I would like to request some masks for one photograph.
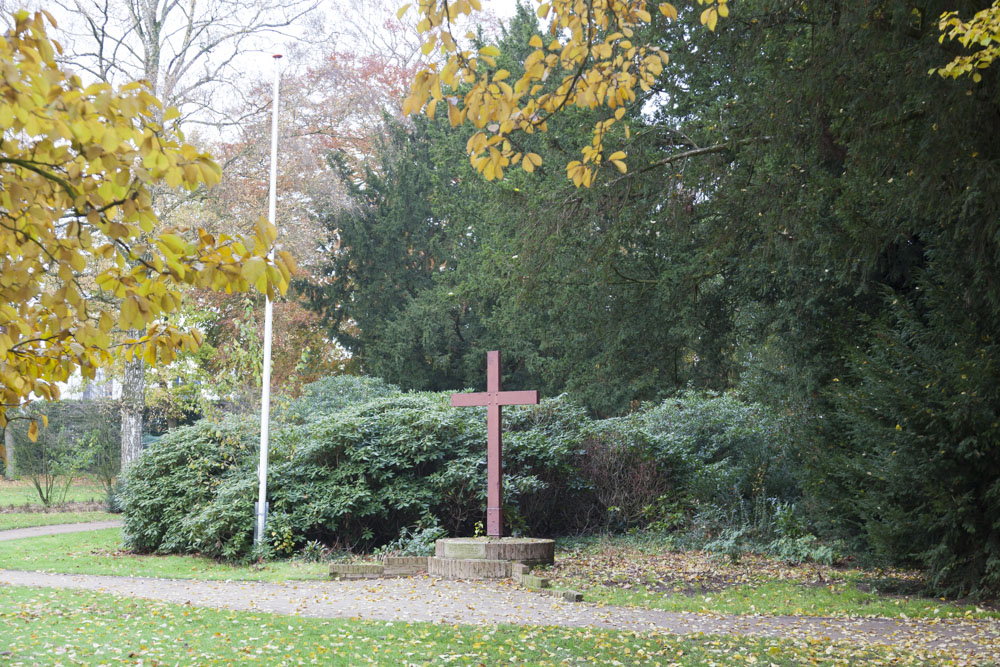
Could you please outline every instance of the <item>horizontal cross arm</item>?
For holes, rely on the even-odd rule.
[[[506,391],[500,392],[497,396],[499,405],[512,405],[539,404],[538,391],[530,390],[532,391]]]
[[[451,406],[459,407],[464,406],[484,406],[489,404],[489,394],[485,393],[457,393],[451,395]]]

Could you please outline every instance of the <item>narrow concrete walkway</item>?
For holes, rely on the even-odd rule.
[[[708,615],[569,602],[527,590],[506,581],[446,581],[425,576],[380,580],[266,583],[256,582],[219,582],[107,576],[54,574],[0,570],[0,583],[6,584],[92,590],[126,596],[209,607],[317,617],[474,624],[549,625],[687,634],[699,633],[771,636],[781,638],[831,639],[871,645],[886,644],[917,650],[940,650],[957,653],[977,664],[1000,662],[1000,622],[992,620],[939,620],[920,621],[905,619],[841,618]]]
[[[97,530],[108,528],[121,527],[124,523],[119,520],[66,524],[48,525],[6,530],[0,531],[0,541],[4,541],[52,535]]]

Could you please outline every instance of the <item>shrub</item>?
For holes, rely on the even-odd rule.
[[[257,493],[257,423],[242,417],[178,428],[148,447],[128,475],[122,491],[127,546],[138,551],[195,552],[236,561],[263,555],[291,556],[310,543],[405,552],[423,552],[439,534],[471,534],[484,515],[486,494],[486,408],[451,408],[448,393],[402,393],[383,383],[359,377],[329,378],[307,388],[303,396],[282,411],[272,430],[268,483],[270,510],[265,547],[253,550],[253,504]],[[748,441],[762,438],[745,416],[758,414],[728,397],[701,398],[692,394],[681,398],[682,409],[657,407],[619,419],[593,422],[581,407],[562,397],[543,400],[540,405],[508,408],[504,415],[504,519],[508,534],[559,535],[600,527],[626,528],[653,522],[678,526],[680,507],[691,505],[692,485],[713,489],[696,498],[701,502],[734,502],[742,479],[760,475],[759,462],[743,450]],[[714,413],[723,407],[729,419],[710,434],[680,421]],[[727,483],[706,486],[697,467],[707,461]],[[773,481],[765,470],[762,490]]]
[[[452,409],[447,394],[399,393],[386,385],[349,378],[327,379],[284,412],[286,421],[275,424],[270,450],[268,550],[277,555],[291,555],[310,541],[367,548],[396,542],[407,529],[415,545],[440,528],[452,534],[471,533],[474,523],[482,518],[486,492],[485,409]],[[253,505],[257,487],[257,425],[251,420],[232,417],[217,423],[207,421],[176,429],[148,447],[126,477],[122,492],[127,547],[142,552],[196,552],[232,560],[247,559],[252,552]],[[574,465],[581,441],[582,409],[561,398],[506,411],[505,489],[507,526],[546,533],[568,528],[558,522],[576,520],[576,500],[592,498]]]
[[[349,406],[400,393],[399,388],[378,378],[347,375],[337,375],[321,379],[304,387],[301,396],[282,409],[275,411],[275,419],[286,424],[304,424]]]
[[[218,507],[220,499],[230,499],[233,487],[245,481],[244,470],[254,463],[260,427],[251,418],[226,417],[219,423],[203,420],[193,425],[175,429],[144,449],[139,459],[126,471],[118,498],[123,506],[124,542],[126,548],[139,552],[188,553],[200,551],[208,555],[234,558],[246,552],[250,541],[238,539],[245,529],[252,529],[252,495],[247,493],[247,503],[234,504],[221,516],[212,511],[212,522],[205,521],[205,513],[210,505]]]
[[[688,504],[691,514],[691,539],[694,544],[711,542],[724,532],[727,554],[736,543],[763,548],[778,535],[779,510],[784,503],[793,502],[800,497],[791,424],[787,419],[759,404],[746,402],[731,394],[697,393],[688,391],[636,415],[658,449],[658,460],[672,460],[681,499]]]
[[[75,474],[79,472],[85,462],[81,459],[81,451],[70,442],[67,429],[62,428],[57,431],[51,428],[40,429],[36,442],[29,444],[27,439],[18,444],[16,464],[17,473],[31,482],[42,504],[47,507],[51,505],[64,503],[70,485]]]
[[[580,471],[579,460],[587,430],[592,423],[583,407],[562,396],[542,400],[538,406],[516,406],[503,412],[504,430],[503,446],[505,522],[510,532],[519,534],[554,535],[582,531],[599,521],[603,511],[593,494],[593,487]],[[471,472],[469,482],[479,488],[478,497],[485,501],[486,493],[485,442],[486,408],[465,408],[475,425],[480,469]],[[463,534],[471,534],[469,524],[463,526]],[[482,512],[476,512],[475,518],[482,518]]]
[[[668,453],[665,457],[657,448],[655,439],[643,426],[639,418],[628,418],[603,420],[591,426],[584,440],[580,460],[580,472],[589,483],[601,508],[605,510],[603,520],[608,529],[622,530],[659,520],[659,505],[675,494],[668,494],[680,481],[681,463]]]

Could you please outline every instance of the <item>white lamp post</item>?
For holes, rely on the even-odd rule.
[[[254,542],[258,545],[264,542],[267,511],[266,495],[267,485],[271,359],[272,324],[272,302],[266,295],[263,363],[260,448],[258,501],[256,507]],[[271,137],[270,181],[269,192],[268,219],[272,226],[276,224],[276,189],[280,69],[278,60],[282,58],[282,54],[274,54],[274,68],[273,107]],[[273,246],[268,257],[273,259]]]

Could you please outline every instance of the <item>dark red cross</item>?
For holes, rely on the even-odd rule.
[[[538,391],[501,391],[500,351],[488,351],[487,356],[487,391],[483,393],[463,393],[451,394],[451,406],[488,406],[487,434],[488,438],[488,452],[487,537],[503,537],[502,514],[502,462],[501,409],[503,405],[539,404]]]

